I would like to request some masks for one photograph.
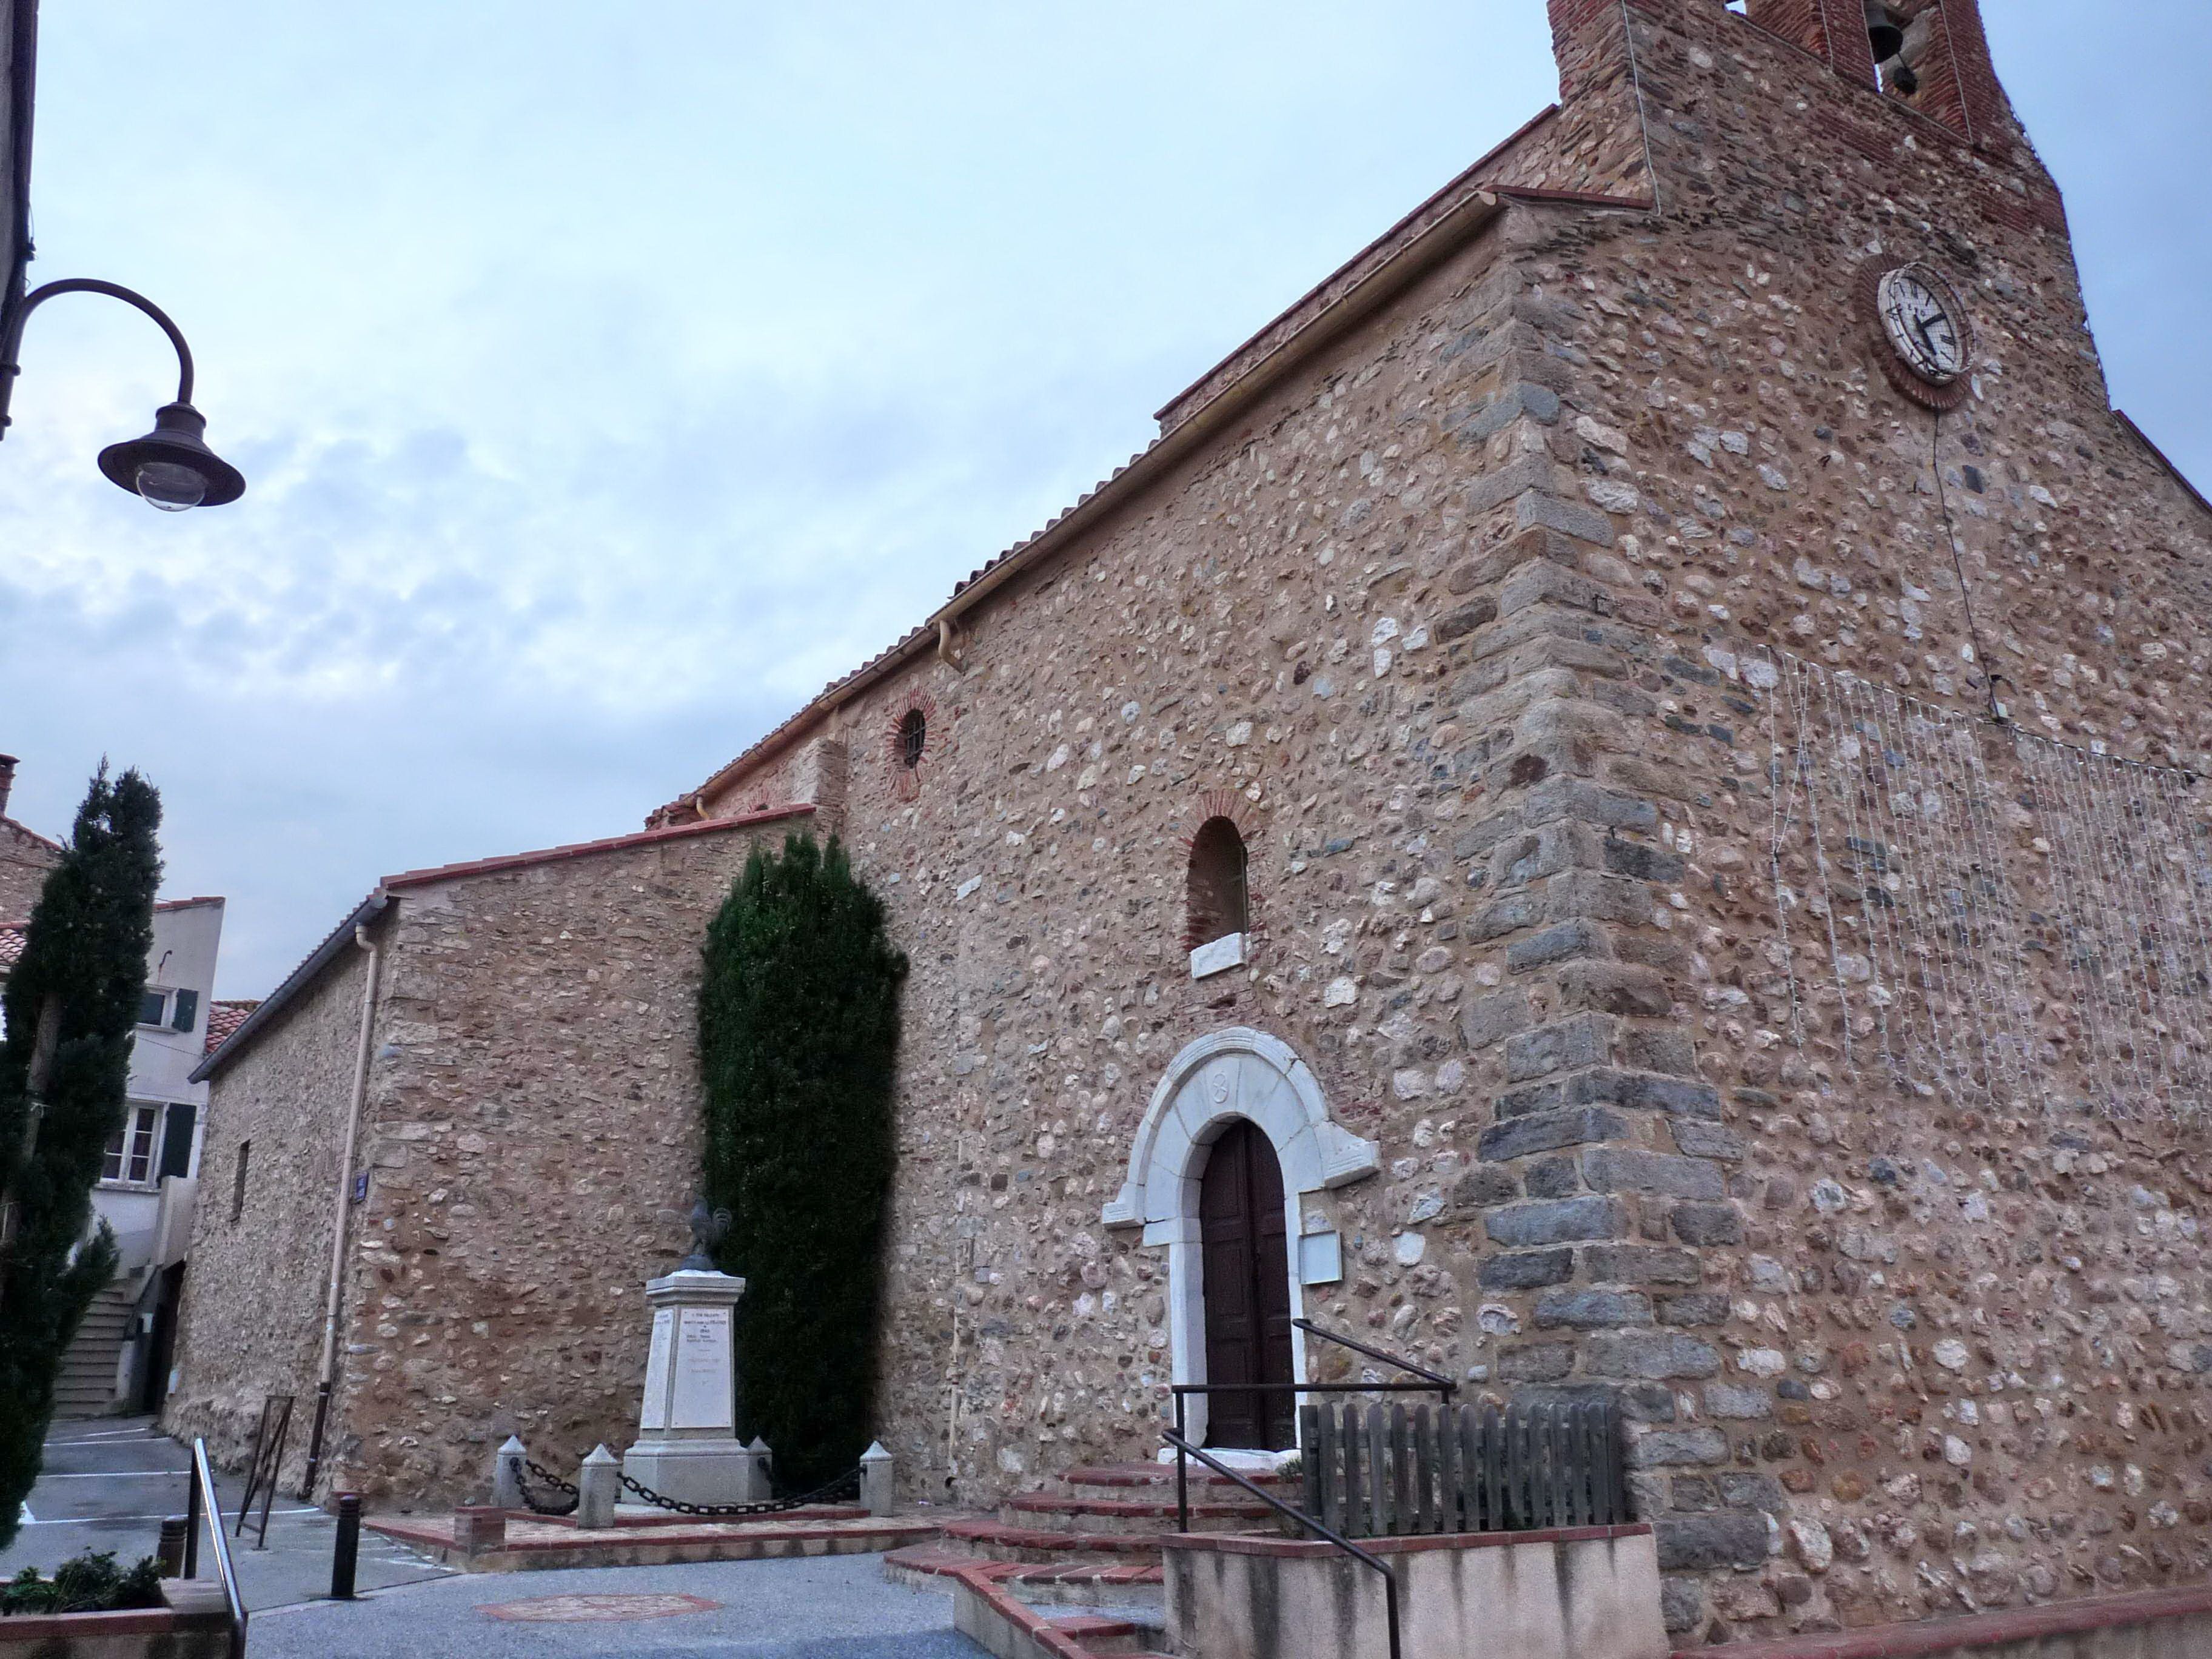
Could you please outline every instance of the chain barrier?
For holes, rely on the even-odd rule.
[[[711,1518],[723,1518],[782,1513],[843,1498],[857,1499],[860,1490],[860,1470],[857,1468],[809,1493],[788,1498],[729,1504],[700,1504],[669,1498],[642,1485],[625,1474],[621,1476],[621,1484],[647,1504],[687,1516]]]
[[[532,1460],[525,1457],[523,1462],[531,1474],[568,1494],[566,1504],[543,1502],[532,1495],[519,1470],[516,1478],[516,1489],[526,1508],[535,1514],[556,1516],[574,1514],[579,1507],[580,1496],[577,1486],[562,1480]]]

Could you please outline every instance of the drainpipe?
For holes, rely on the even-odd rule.
[[[370,1061],[374,1013],[380,981],[380,950],[363,924],[355,926],[355,944],[368,955],[353,1078],[339,1156],[333,1200],[333,1227],[321,1361],[313,1420],[301,1498],[310,1502],[320,1466],[330,1401],[334,1382],[347,1217],[353,1180],[352,1163]]]

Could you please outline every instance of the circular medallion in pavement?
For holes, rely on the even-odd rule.
[[[488,1616],[506,1620],[529,1622],[593,1622],[649,1620],[717,1610],[722,1604],[702,1597],[683,1594],[570,1594],[533,1598],[511,1602],[480,1606],[478,1611]]]

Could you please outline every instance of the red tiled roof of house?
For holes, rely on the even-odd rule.
[[[210,1005],[204,1052],[211,1054],[236,1030],[259,1005],[259,1000],[217,1000]]]
[[[226,904],[226,899],[217,896],[197,896],[156,902],[153,908],[156,912],[167,912],[204,906]]]
[[[20,961],[27,940],[27,923],[19,922],[0,923],[0,967],[11,967]]]

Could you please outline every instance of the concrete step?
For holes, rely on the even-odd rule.
[[[999,1659],[1114,1659],[1156,1650],[1161,1645],[1162,1626],[1159,1618],[1144,1608],[1115,1607],[1080,1610],[1033,1603],[1026,1600],[1017,1574],[1006,1567],[973,1563],[954,1573],[956,1628]]]
[[[1153,1535],[1174,1532],[1179,1522],[1172,1487],[1157,1494],[1140,1488],[1126,1489],[1143,1495],[1126,1497],[1073,1497],[1050,1492],[1027,1493],[1012,1498],[1000,1507],[1000,1520],[1011,1525],[1092,1532]],[[1189,1516],[1192,1531],[1241,1531],[1269,1528],[1273,1513],[1266,1504],[1247,1496],[1223,1497],[1219,1487],[1194,1488]]]
[[[938,1544],[895,1550],[884,1556],[882,1568],[887,1578],[915,1586],[941,1589],[945,1580],[969,1570],[987,1569],[1026,1604],[1144,1609],[1155,1613],[1164,1608],[1164,1573],[1158,1563],[1140,1565],[1111,1559],[1028,1565],[988,1562],[960,1547]]]
[[[1062,1563],[1070,1560],[1118,1557],[1146,1565],[1156,1565],[1161,1557],[1157,1534],[1076,1531],[979,1518],[947,1522],[943,1528],[945,1538],[986,1560],[1034,1564]]]
[[[1176,1480],[1176,1466],[1172,1463],[1133,1462],[1115,1464],[1084,1466],[1068,1469],[1059,1480],[1073,1495],[1129,1498],[1164,1487],[1171,1501]],[[1193,1461],[1188,1467],[1188,1483],[1194,1490],[1201,1486],[1237,1492],[1235,1483]],[[1272,1472],[1252,1472],[1245,1477],[1272,1492],[1284,1493],[1296,1483]]]

